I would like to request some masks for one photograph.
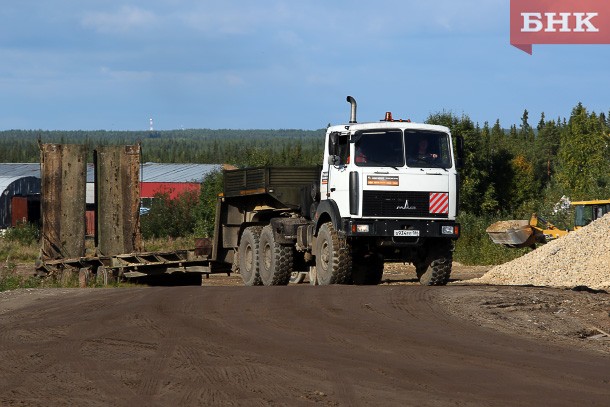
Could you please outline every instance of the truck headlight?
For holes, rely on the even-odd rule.
[[[356,225],[356,231],[359,233],[368,233],[370,229],[369,225],[367,224]]]
[[[457,232],[456,227],[452,226],[442,226],[441,230],[441,234],[446,235],[452,235],[457,234]]]

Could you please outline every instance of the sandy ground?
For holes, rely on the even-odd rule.
[[[610,399],[610,338],[603,332],[610,332],[610,294],[531,287],[469,286],[467,280],[483,275],[487,268],[454,265],[453,281],[446,287],[420,287],[410,267],[388,267],[381,286],[334,286],[242,287],[239,276],[214,275],[198,286],[101,289],[26,289],[0,293],[0,406],[113,405],[119,406],[216,405],[314,405],[513,406],[566,405],[607,406]]]

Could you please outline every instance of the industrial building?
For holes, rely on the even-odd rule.
[[[40,221],[40,194],[41,190],[40,169],[40,164],[0,163],[0,229],[4,229],[22,223],[33,222],[35,223]]]

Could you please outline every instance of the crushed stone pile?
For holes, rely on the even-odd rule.
[[[568,287],[585,286],[596,289],[610,289],[610,213],[579,230],[571,232],[566,236],[552,241],[521,257],[507,263],[494,267],[479,279],[469,280],[473,283],[500,285],[528,285],[564,288]]]

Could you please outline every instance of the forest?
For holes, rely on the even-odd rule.
[[[492,246],[484,234],[484,228],[496,219],[527,219],[534,212],[561,227],[570,227],[571,213],[566,203],[572,200],[610,199],[610,114],[590,112],[579,102],[566,117],[548,118],[543,113],[539,119],[531,119],[525,109],[519,123],[506,125],[497,120],[481,124],[475,123],[466,115],[459,116],[449,112],[439,112],[429,116],[425,122],[449,127],[454,137],[459,135],[464,138],[465,152],[464,166],[461,170],[460,219],[463,225],[463,236],[458,244],[458,256],[463,262],[488,264],[500,262],[511,256],[518,255],[517,251],[508,252]],[[239,167],[268,165],[293,166],[321,164],[324,130],[232,130],[186,129],[180,130],[145,132],[125,131],[70,131],[10,130],[0,132],[0,162],[35,162],[39,160],[38,140],[45,142],[88,144],[91,151],[98,145],[142,143],[142,162],[228,163]],[[205,231],[205,220],[191,222],[191,230]],[[218,189],[219,181],[215,179],[206,181]],[[205,212],[205,208],[198,204],[198,210]],[[200,200],[209,200],[203,193]],[[196,214],[191,214],[196,219],[201,218]]]

